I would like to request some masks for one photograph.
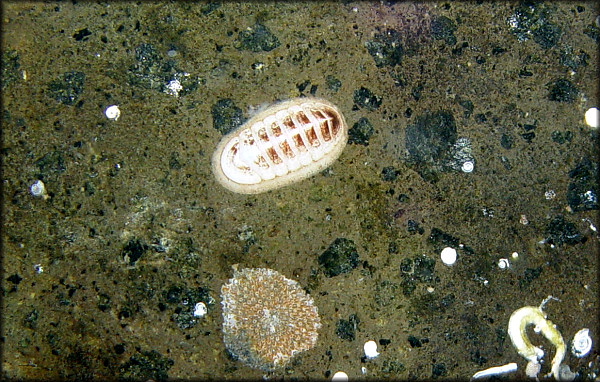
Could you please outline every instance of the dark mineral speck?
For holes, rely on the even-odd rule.
[[[514,137],[508,134],[502,134],[500,141],[500,144],[503,148],[507,149],[511,149],[513,147],[514,141]]]
[[[454,34],[457,28],[456,23],[452,20],[445,16],[440,16],[434,18],[431,23],[431,33],[433,38],[437,40],[444,40],[447,45],[452,45],[456,44],[457,40]]]
[[[124,344],[115,344],[113,348],[115,352],[115,353],[119,355],[124,353],[125,352],[125,348]]]
[[[571,180],[568,186],[566,199],[572,211],[598,210],[600,207],[598,200],[598,188],[597,177],[598,169],[597,164],[592,162],[588,158],[583,158],[579,164],[568,173]]]
[[[571,142],[571,141],[573,137],[573,133],[570,131],[563,131],[565,132],[557,131],[553,131],[551,135],[552,140],[557,143],[559,144],[563,144],[567,142]]]
[[[546,243],[561,246],[565,244],[570,245],[576,244],[584,242],[586,238],[582,236],[573,223],[566,220],[562,215],[558,215],[547,224],[546,231]]]
[[[348,144],[360,144],[366,146],[369,144],[369,139],[372,135],[374,131],[373,127],[367,118],[362,117],[349,129],[348,134]]]
[[[50,83],[47,90],[50,97],[63,104],[68,105],[74,105],[83,91],[85,76],[82,72],[73,71],[64,73],[55,80]]]
[[[427,113],[417,117],[414,123],[407,126],[406,130],[405,143],[411,161],[426,164],[441,164],[445,158],[449,150],[456,141],[457,137],[457,131],[454,118],[450,112],[446,111],[440,111],[433,113]]]
[[[400,172],[401,171],[397,170],[392,166],[387,166],[383,168],[381,172],[381,176],[382,180],[390,182],[394,181],[397,177]]]
[[[168,377],[168,372],[175,362],[173,360],[162,356],[161,354],[154,350],[150,351],[145,351],[130,357],[130,359],[119,366],[119,376],[121,379],[132,380],[166,380]]]
[[[14,285],[18,285],[23,279],[17,274],[13,274],[7,278],[7,282],[8,281],[14,284]]]
[[[76,41],[85,41],[89,39],[89,37],[92,33],[86,28],[85,28],[76,32],[73,36],[73,37],[75,40]]]
[[[361,108],[364,108],[371,111],[378,109],[382,101],[381,97],[376,95],[368,89],[364,87],[362,87],[354,91],[353,96],[354,103]]]
[[[548,49],[556,45],[562,33],[561,28],[550,21],[552,10],[542,2],[522,2],[517,6],[512,14],[507,18],[507,23],[511,32],[516,36],[519,41],[524,41],[531,38],[544,49]]]
[[[432,366],[432,378],[434,378],[434,379],[438,377],[445,376],[447,372],[446,367],[444,363],[437,363],[433,365]]]
[[[561,64],[569,68],[574,71],[578,70],[581,67],[587,66],[589,61],[590,57],[585,51],[581,50],[577,53],[574,52],[572,47],[567,46],[561,49],[559,61]]]
[[[340,80],[333,76],[329,74],[326,78],[326,82],[328,89],[334,92],[336,92],[341,88],[342,84]]]
[[[245,120],[241,109],[237,107],[231,99],[221,99],[213,106],[211,111],[213,119],[213,127],[223,134],[227,134],[244,123]]]
[[[408,341],[411,347],[413,348],[417,347],[422,347],[422,343],[420,339],[418,337],[411,335],[408,336]]]
[[[263,25],[258,23],[251,27],[239,32],[236,46],[238,49],[247,50],[254,52],[262,52],[260,51],[268,52],[278,47],[280,43],[277,37],[267,28]]]
[[[392,29],[388,29],[380,33],[375,33],[373,40],[369,41],[365,43],[368,52],[373,58],[377,67],[400,65],[403,53],[402,36],[397,30]]]
[[[553,101],[560,102],[566,102],[570,103],[574,101],[579,93],[578,89],[568,80],[563,79],[558,79],[549,85],[549,93],[548,98]]]
[[[417,256],[412,259],[409,258],[403,259],[400,265],[402,281],[401,285],[404,296],[410,296],[416,288],[417,284],[430,282],[434,280],[435,259],[432,259],[422,254],[421,256]]]
[[[129,266],[133,266],[138,261],[148,248],[148,246],[144,244],[138,239],[130,239],[124,247],[121,253],[123,259]]]
[[[336,335],[343,340],[352,341],[355,339],[355,333],[358,327],[360,321],[356,314],[353,314],[349,316],[348,320],[341,319],[337,321],[336,328]]]
[[[356,246],[352,240],[344,238],[337,238],[330,245],[327,250],[320,255],[318,259],[319,264],[323,269],[327,277],[333,277],[350,271],[358,266],[359,257]]]

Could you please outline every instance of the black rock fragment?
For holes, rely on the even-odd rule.
[[[593,163],[588,158],[583,158],[577,166],[568,173],[571,180],[568,186],[566,198],[570,208],[574,211],[598,210],[600,207],[598,200],[598,171],[597,164]]]
[[[239,32],[237,43],[238,43],[237,48],[244,50],[249,50],[253,52],[258,52],[263,51],[268,52],[278,47],[280,43],[277,37],[267,28],[263,25],[258,23],[253,26],[245,30]]]
[[[558,215],[550,222],[546,228],[546,243],[561,246],[565,244],[570,245],[585,242],[586,238],[580,234],[574,224],[566,220],[562,215]]]
[[[348,144],[360,144],[365,146],[369,146],[369,140],[372,135],[374,131],[373,127],[368,118],[362,117],[349,129],[348,134],[349,135],[348,140]]]
[[[335,77],[331,75],[329,75],[326,77],[326,81],[328,89],[334,92],[336,92],[340,89],[342,84],[340,80]]]
[[[457,131],[455,121],[451,113],[447,111],[439,111],[434,113],[427,113],[416,118],[416,122],[406,127],[405,145],[411,160],[417,163],[441,165],[457,138]]]
[[[237,107],[231,99],[220,99],[212,108],[211,112],[213,119],[213,127],[223,134],[227,134],[236,128],[242,125],[245,120],[241,109]]]
[[[524,41],[531,38],[544,49],[548,49],[556,45],[559,40],[562,33],[562,29],[550,21],[551,11],[543,2],[535,2],[527,1],[521,3],[516,7],[514,12],[507,18],[507,23],[511,32],[516,36],[519,41]]]
[[[355,338],[355,333],[358,328],[360,321],[356,314],[353,314],[349,316],[348,320],[341,319],[337,321],[336,328],[336,335],[340,338],[344,340],[353,341]]]
[[[89,39],[89,36],[93,33],[86,28],[85,28],[76,32],[73,36],[73,37],[75,40],[76,41],[85,41]]]
[[[573,103],[571,102],[575,101],[579,93],[578,89],[568,80],[564,79],[558,79],[549,85],[549,93],[548,97],[551,101]]]
[[[456,23],[447,17],[443,16],[439,16],[434,18],[431,23],[431,34],[434,39],[439,40],[444,40],[447,45],[452,45],[456,44],[457,40],[454,34],[457,28]]]
[[[392,166],[387,166],[382,169],[381,176],[382,180],[390,182],[392,182],[396,179],[400,172],[401,171],[397,170]]]
[[[344,238],[337,238],[328,248],[328,249],[319,256],[318,260],[319,264],[323,269],[327,277],[332,277],[349,272],[358,266],[359,257],[356,246],[352,240]]]
[[[378,109],[382,101],[381,97],[376,96],[375,94],[365,87],[361,87],[361,88],[354,91],[353,96],[354,103],[358,106],[366,109],[372,111]]]
[[[147,250],[148,246],[144,244],[138,239],[132,239],[128,241],[121,252],[121,255],[124,261],[130,266],[134,266],[135,264]]]
[[[85,77],[84,73],[76,71],[72,71],[70,72],[66,72],[61,75],[55,80],[50,83],[47,90],[50,97],[65,105],[72,105],[76,103],[80,95],[83,91]]]
[[[388,29],[381,33],[376,33],[373,40],[365,43],[368,52],[373,58],[377,67],[400,65],[403,54],[403,50],[402,37],[401,33],[393,29]]]
[[[168,376],[168,371],[174,364],[173,360],[162,356],[161,354],[154,350],[150,351],[144,351],[129,358],[131,359],[119,366],[119,376],[121,379],[132,380],[155,380],[160,381],[167,380]]]

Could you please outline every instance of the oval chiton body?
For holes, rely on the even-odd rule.
[[[348,129],[343,116],[333,104],[323,99],[311,98],[297,98],[274,104],[254,116],[241,126],[222,138],[212,157],[212,169],[218,182],[231,191],[246,194],[256,194],[281,187],[308,177],[326,168],[338,158],[346,144],[348,136]]]

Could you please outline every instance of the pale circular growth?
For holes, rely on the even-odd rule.
[[[105,110],[105,115],[108,119],[117,121],[119,118],[121,114],[119,107],[116,105],[109,105]]]
[[[305,292],[298,282],[286,278],[274,270],[263,268],[247,268],[239,270],[234,269],[234,277],[221,287],[223,315],[223,332],[225,345],[230,352],[241,361],[251,367],[269,371],[286,364],[293,356],[314,346],[318,337],[318,330],[321,326],[316,306],[314,306],[312,298]]]
[[[452,265],[456,262],[457,256],[457,251],[453,248],[449,247],[445,247],[441,252],[440,256],[442,261],[445,265],[451,266]]]
[[[598,128],[600,125],[600,112],[598,108],[592,107],[594,108],[589,108],[585,113],[585,121],[587,125],[593,128]]]
[[[377,352],[377,345],[375,341],[371,340],[369,340],[364,344],[363,348],[365,355],[368,359],[372,359],[377,357],[379,354],[379,352]]]
[[[254,194],[276,189],[309,177],[325,169],[337,159],[345,147],[348,137],[348,129],[343,116],[335,106],[326,100],[314,98],[297,98],[275,104],[260,112],[238,128],[221,139],[212,157],[212,169],[217,181],[231,191],[244,194]]]
[[[349,380],[348,376],[345,372],[341,371],[337,371],[333,376],[331,380],[334,382],[345,382]]]

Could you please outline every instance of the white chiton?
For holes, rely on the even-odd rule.
[[[224,136],[218,145],[212,157],[212,169],[218,182],[231,191],[246,194],[255,194],[278,188],[308,177],[326,168],[338,158],[346,144],[348,135],[348,129],[343,116],[335,106],[326,100],[314,98],[297,98],[275,104],[260,112],[234,131]]]

